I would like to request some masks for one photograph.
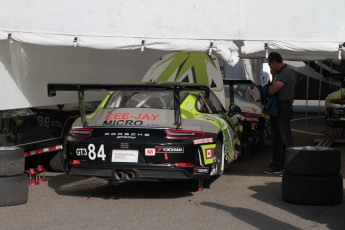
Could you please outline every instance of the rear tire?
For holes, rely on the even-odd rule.
[[[28,200],[28,178],[26,174],[22,173],[23,174],[16,175],[14,176],[0,177],[0,206],[7,206],[23,204],[27,202]]]
[[[339,175],[341,168],[341,151],[331,148],[316,146],[306,146],[304,147],[291,147],[286,149],[284,162],[285,162],[284,168],[286,173],[295,175],[306,176],[334,176]]]
[[[24,153],[23,149],[22,149],[18,147],[0,147],[0,176],[11,176],[23,173],[25,168],[25,162]]]
[[[61,150],[57,152],[49,162],[50,167],[53,172],[65,172],[65,162],[63,150]]]
[[[318,177],[310,176],[300,176],[292,175],[285,173],[282,179],[282,197],[283,201],[290,203],[296,204],[313,205],[332,205],[337,204],[342,202],[343,192],[343,180],[341,175],[333,176]]]
[[[251,146],[247,143],[241,143],[241,156],[245,159],[249,159],[251,156]]]
[[[63,149],[59,151],[51,158],[50,162],[49,160],[49,165],[52,171],[55,172],[66,172],[65,157],[64,153],[64,149]],[[62,134],[62,144],[63,148],[65,147],[65,143],[68,133],[72,126],[75,120],[76,119],[68,119],[68,120],[65,125]]]

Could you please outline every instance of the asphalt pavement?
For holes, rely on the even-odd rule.
[[[0,229],[158,229],[162,230],[167,229],[270,229],[345,229],[345,206],[344,202],[338,205],[324,206],[298,205],[282,202],[281,187],[282,177],[266,175],[261,172],[270,163],[272,144],[269,140],[264,146],[255,149],[250,158],[241,159],[231,164],[226,173],[201,192],[196,191],[196,184],[184,181],[134,181],[122,183],[116,183],[113,188],[107,186],[107,181],[100,179],[66,175],[62,173],[46,173],[47,181],[35,186],[29,186],[29,199],[26,204],[14,206],[0,207]],[[302,115],[298,115],[293,122],[293,136],[297,146],[316,145],[314,141],[328,132],[321,117],[309,116],[306,120]],[[332,147],[342,150],[342,174],[345,175],[344,144],[336,144]]]

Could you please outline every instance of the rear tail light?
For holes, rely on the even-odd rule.
[[[69,135],[76,138],[86,138],[90,136],[91,136],[93,129],[94,128],[74,128],[69,131]]]
[[[246,118],[260,118],[260,114],[246,112],[242,112],[241,115]]]
[[[202,138],[205,134],[204,132],[191,130],[174,130],[168,129],[170,130],[165,130],[166,134],[166,138],[169,139],[189,139]]]
[[[72,160],[71,163],[72,165],[76,165],[80,164],[80,160]]]
[[[194,166],[194,163],[192,162],[178,162],[180,163],[175,163],[176,166],[181,167],[190,167]]]
[[[345,99],[332,99],[331,98],[330,103],[343,105],[344,103],[345,105]]]
[[[256,124],[255,123],[251,123],[250,126],[251,131],[252,130],[256,130]]]

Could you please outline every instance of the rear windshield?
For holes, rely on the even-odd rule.
[[[173,110],[174,108],[173,91],[169,90],[159,91],[155,90],[151,91],[147,90],[143,91],[135,90],[127,90],[125,91],[118,91],[113,93],[107,104],[105,108],[149,108],[162,109]]]

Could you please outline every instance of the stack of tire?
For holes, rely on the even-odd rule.
[[[283,201],[294,204],[313,205],[332,205],[341,203],[343,195],[343,179],[340,173],[341,167],[341,151],[332,148],[317,146],[305,146],[303,147],[295,147],[287,148],[285,155],[285,171],[282,180],[282,195]]]
[[[25,167],[25,163],[23,149],[16,147],[0,147],[0,206],[7,206],[23,204],[27,202],[28,198],[28,176],[24,173]]]

